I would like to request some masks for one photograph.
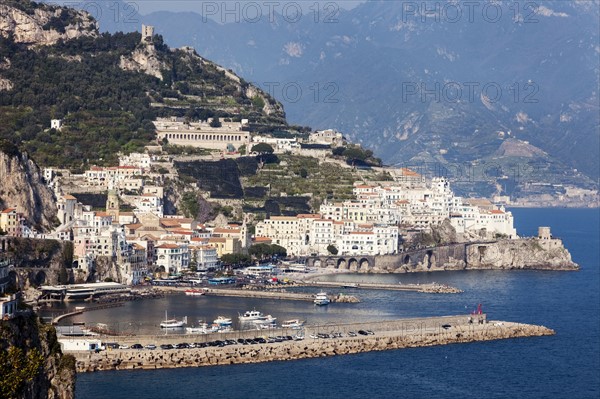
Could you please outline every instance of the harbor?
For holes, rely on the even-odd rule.
[[[115,337],[98,337],[130,348],[134,346],[143,348],[150,345],[156,349],[114,349],[97,352],[89,351],[73,351],[78,372],[88,372],[114,370],[155,369],[209,366],[291,360],[397,349],[539,336],[554,335],[554,331],[542,326],[502,321],[488,321],[485,314],[401,319],[375,322],[320,325],[307,326],[293,337],[284,336],[292,330],[280,329],[267,332],[253,331],[238,331],[229,333],[198,335]],[[160,349],[160,345],[176,345],[186,340],[196,342],[201,347],[180,349]],[[272,343],[267,342],[268,335],[284,338]]]
[[[289,292],[283,289],[265,289],[261,290],[257,289],[243,289],[221,288],[205,288],[202,293],[207,296],[224,297],[258,298],[265,299],[299,301],[313,302],[315,298],[315,294],[296,292]],[[327,295],[332,303],[358,303],[361,301],[356,296],[350,295],[341,294]],[[160,291],[171,294],[184,293],[186,289],[178,287],[155,287]]]

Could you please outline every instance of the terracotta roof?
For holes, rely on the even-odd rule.
[[[319,214],[299,214],[298,213],[297,218],[315,218],[320,219],[321,217],[321,215]]]
[[[208,242],[211,243],[215,242],[216,243],[224,243],[228,240],[226,238],[216,237],[211,237]]]
[[[143,225],[139,223],[134,223],[136,224],[129,224],[125,225],[126,228],[136,230],[141,227],[143,226]]]
[[[4,213],[10,213],[14,211],[16,211],[16,209],[14,208],[8,208],[6,209],[5,209],[1,212]]]
[[[421,175],[417,173],[410,169],[406,168],[400,168],[400,170],[403,176],[409,176],[416,177],[420,177]]]
[[[162,219],[160,219],[160,224],[164,226],[165,227],[180,227],[180,223],[176,220]]]
[[[194,242],[208,242],[208,239],[204,238],[196,237],[191,238],[191,241]]]
[[[376,186],[366,185],[358,185],[354,187],[360,189],[374,188]]]
[[[506,213],[501,210],[491,210],[490,212],[493,214],[503,214]]]
[[[154,248],[161,249],[175,249],[179,248],[179,246],[175,244],[162,244]]]
[[[133,247],[134,249],[139,250],[145,250],[146,248],[139,244],[135,243],[134,242]]]
[[[374,233],[372,231],[370,232],[354,231],[349,233],[352,234],[354,234],[369,235]]]
[[[272,242],[272,239],[268,237],[258,236],[254,238],[255,243],[256,242]]]
[[[240,229],[226,228],[215,228],[213,231],[213,233],[229,233],[238,234],[242,231]]]
[[[100,217],[105,217],[112,216],[110,215],[106,212],[95,212],[95,216]]]
[[[62,197],[66,200],[76,200],[76,197],[72,196],[74,195],[67,194]]]

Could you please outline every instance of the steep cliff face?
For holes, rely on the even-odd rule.
[[[3,0],[0,4],[0,35],[7,37],[12,36],[16,43],[24,43],[32,46],[43,45],[52,45],[61,40],[73,39],[82,36],[97,36],[97,22],[86,13],[79,11],[41,4],[33,4],[28,1],[13,1]]]
[[[148,45],[144,47],[136,49],[130,56],[121,56],[120,61],[120,67],[124,70],[141,72],[153,76],[162,80],[163,78],[161,70],[166,69],[167,65],[159,59],[156,49],[153,45]]]
[[[21,153],[11,144],[4,142],[0,142],[0,208],[16,208],[18,212],[22,213],[30,224],[40,231],[48,231],[56,223],[56,199],[53,193],[44,183],[40,168],[29,157],[26,153]]]
[[[527,269],[550,270],[575,270],[579,268],[572,260],[569,252],[563,245],[561,239],[542,240],[544,239],[523,239],[519,240],[504,240],[489,244],[475,244],[467,246],[467,269]]]
[[[56,337],[55,329],[50,325],[44,324],[34,315],[22,315],[10,320],[0,321],[0,354],[3,360],[10,359],[0,365],[3,371],[2,380],[2,397],[36,399],[74,399],[75,377],[75,361],[71,355],[63,355]]]

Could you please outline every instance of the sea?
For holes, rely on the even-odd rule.
[[[70,321],[101,322],[121,331],[142,334],[161,334],[158,324],[167,314],[177,318],[187,316],[189,324],[202,320],[211,321],[219,315],[236,318],[238,313],[255,308],[283,320],[301,318],[312,324],[330,324],[421,316],[448,315],[472,312],[480,303],[490,319],[539,324],[555,329],[556,335],[552,336],[385,351],[334,357],[270,363],[149,371],[118,371],[78,374],[76,385],[76,399],[111,399],[284,398],[528,398],[600,398],[600,213],[598,209],[532,209],[514,208],[513,212],[518,233],[522,236],[536,236],[537,226],[550,226],[554,236],[561,238],[582,270],[574,272],[530,271],[471,271],[389,275],[348,275],[343,278],[358,282],[427,283],[433,281],[461,288],[465,293],[449,295],[344,289],[344,293],[358,295],[362,302],[358,304],[332,304],[326,307],[317,307],[307,302],[262,300],[239,298],[191,297],[180,295],[128,303],[123,307],[86,313]]]

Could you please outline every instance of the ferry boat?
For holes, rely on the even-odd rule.
[[[160,327],[166,329],[174,329],[183,328],[187,323],[187,316],[184,317],[183,320],[169,319],[168,320],[167,312],[165,312],[165,320],[160,323]]]
[[[231,318],[227,318],[223,316],[218,316],[213,322],[218,325],[224,327],[233,325],[232,324],[232,320]]]
[[[187,289],[184,291],[186,296],[200,296],[205,295],[205,292],[203,290],[193,289]]]
[[[301,328],[304,324],[305,322],[298,319],[293,319],[291,320],[287,320],[283,322],[282,323],[282,328],[290,328],[294,329]]]
[[[316,295],[314,300],[314,304],[320,306],[328,305],[330,302],[330,301],[325,292],[321,292]]]
[[[239,315],[239,318],[240,322],[248,322],[258,320],[265,320],[268,318],[262,313],[254,309],[254,310],[250,311],[246,311],[243,315]]]

